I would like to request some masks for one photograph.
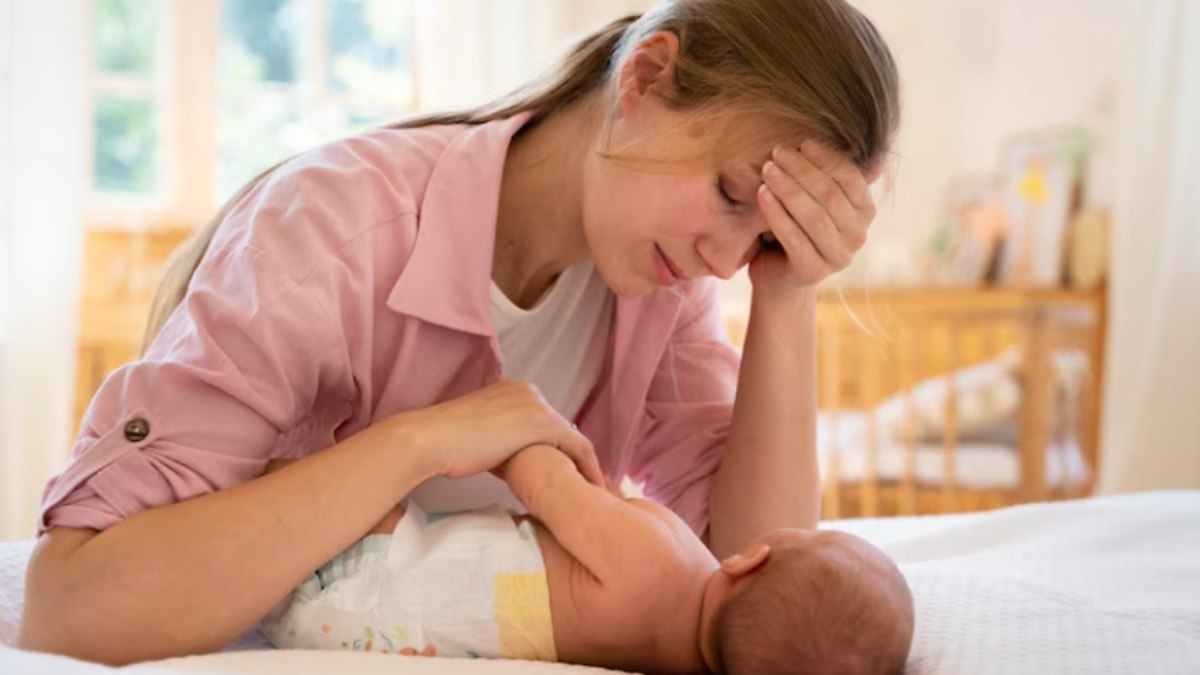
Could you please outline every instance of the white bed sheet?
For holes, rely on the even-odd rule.
[[[917,626],[908,673],[1200,673],[1200,491],[1171,491],[1022,506],[981,514],[834,521],[822,527],[850,531],[872,540],[896,559],[911,585],[916,600]],[[139,664],[121,670],[144,675],[167,673],[229,673],[265,675],[338,672],[368,675],[399,672],[395,658],[407,658],[402,672],[418,674],[467,673],[483,675],[516,673],[579,674],[604,672],[572,666],[518,662],[457,661],[354,652],[260,651],[261,637],[252,632],[224,653]],[[33,542],[0,543],[0,673],[106,673],[112,669],[61,657],[24,652],[7,647],[14,640],[21,609],[24,565]]]

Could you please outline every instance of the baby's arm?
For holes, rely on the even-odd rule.
[[[533,445],[515,454],[503,468],[504,477],[513,493],[551,533],[565,549],[602,582],[628,572],[628,566],[622,564],[629,551],[646,551],[648,547],[662,541],[663,534],[657,530],[666,527],[662,522],[607,490],[589,482],[579,472],[569,457],[552,446]]]

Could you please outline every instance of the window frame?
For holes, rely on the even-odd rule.
[[[116,229],[136,232],[202,226],[221,207],[215,196],[218,170],[218,121],[220,81],[218,57],[222,0],[163,1],[164,21],[160,52],[161,152],[162,189],[158,199],[121,199],[118,194],[93,190],[95,153],[95,98],[99,85],[111,86],[113,78],[96,76],[91,30],[88,35],[86,117],[88,145],[88,198],[85,210],[86,229]],[[307,4],[302,32],[297,42],[300,76],[295,84],[268,83],[247,85],[249,89],[286,91],[298,97],[305,112],[328,102],[357,108],[355,93],[334,91],[327,81],[329,0],[299,0]],[[419,110],[415,47],[413,51],[413,110]],[[90,26],[96,0],[86,0]],[[205,156],[210,161],[196,161]]]

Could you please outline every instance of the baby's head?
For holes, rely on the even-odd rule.
[[[771,532],[747,552],[725,560],[709,584],[702,613],[701,649],[709,668],[721,673],[767,675],[774,673],[902,673],[912,639],[914,618],[912,597],[903,576],[888,557],[867,541],[846,532],[790,529]]]

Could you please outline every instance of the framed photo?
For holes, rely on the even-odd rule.
[[[1002,167],[1003,197],[1006,227],[997,262],[998,283],[1011,286],[1063,286],[1069,224],[1079,205],[1084,161],[1090,141],[1083,131],[1070,129],[1033,133],[1012,139],[1005,145]]]
[[[946,190],[941,221],[928,245],[929,275],[934,283],[941,285],[977,287],[986,283],[993,278],[997,250],[1006,229],[1005,213],[1000,198],[1000,184],[994,176],[962,176],[952,181]]]

